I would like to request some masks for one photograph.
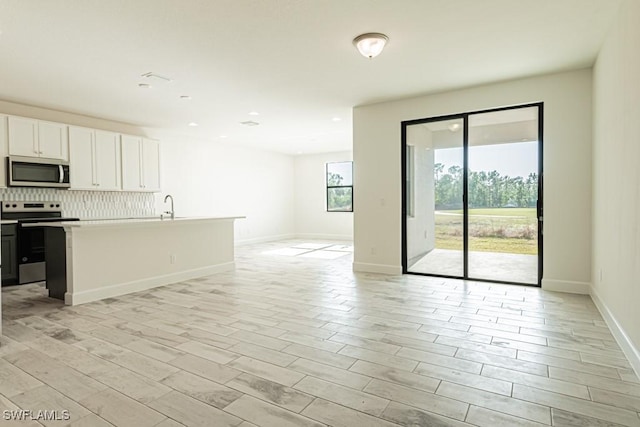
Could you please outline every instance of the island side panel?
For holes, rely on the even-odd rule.
[[[63,228],[57,227],[47,227],[45,230],[45,255],[46,277],[46,285],[49,297],[64,300],[66,291],[67,272],[66,253],[65,247],[66,241],[66,234]]]
[[[67,234],[67,290],[65,296],[65,304],[74,305],[116,296],[234,269],[234,232],[233,219],[205,221],[169,221],[153,223],[142,223],[138,226],[132,225],[98,227],[65,227]]]

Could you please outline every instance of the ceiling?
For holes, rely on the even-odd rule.
[[[622,0],[155,0],[0,0],[0,99],[160,129],[168,133],[295,154],[351,150],[351,110],[354,106],[539,74],[591,66]],[[381,56],[370,60],[360,56],[351,43],[354,37],[365,32],[383,32],[390,40]],[[150,71],[173,79],[170,83],[152,81],[140,76]],[[260,124],[250,127],[239,123],[251,120]],[[151,89],[138,88],[139,83],[151,83]],[[191,100],[179,99],[183,95],[191,95]]]

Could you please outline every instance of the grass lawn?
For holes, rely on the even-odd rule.
[[[478,215],[487,216],[500,216],[517,217],[521,216],[525,217],[536,218],[536,208],[484,208],[482,209],[469,209],[470,216]],[[439,212],[446,213],[463,214],[463,210],[453,210],[449,211],[436,211]]]
[[[532,255],[537,254],[537,221],[535,208],[497,208],[493,209],[469,209],[469,251],[475,251],[526,254]],[[462,234],[463,226],[462,210],[454,211],[436,211],[435,215],[436,229],[436,247],[442,249],[451,249],[462,250],[463,240]]]

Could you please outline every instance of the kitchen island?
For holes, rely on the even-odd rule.
[[[234,221],[244,217],[201,217],[193,218],[160,219],[156,218],[108,220],[91,220],[33,224],[46,227],[47,281],[50,296],[64,300],[66,305],[75,305],[130,293],[234,269]]]
[[[15,240],[11,240],[11,237],[15,238],[15,227],[17,224],[17,220],[0,220],[0,226],[5,226],[2,229],[2,248],[6,245],[15,245]],[[0,291],[0,337],[2,334],[2,294]],[[10,264],[9,260],[2,259],[7,264],[3,267],[6,269],[10,268]],[[2,258],[1,248],[0,250],[0,258]],[[0,267],[0,276],[2,276],[1,269]],[[9,256],[7,253],[5,256]]]

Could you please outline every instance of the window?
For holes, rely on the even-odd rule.
[[[327,212],[353,212],[353,182],[352,178],[353,162],[350,161],[346,162],[326,163]]]

